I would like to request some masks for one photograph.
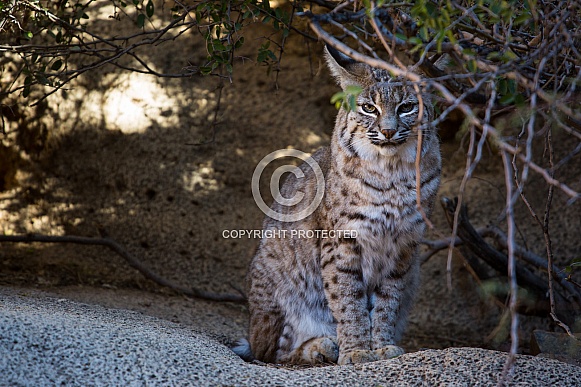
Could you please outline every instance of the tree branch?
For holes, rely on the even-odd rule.
[[[132,255],[122,246],[114,240],[107,237],[101,238],[96,238],[76,236],[53,236],[32,234],[26,235],[0,235],[0,243],[70,243],[74,244],[103,246],[108,248],[119,255],[132,267],[141,273],[143,276],[159,285],[166,287],[184,295],[205,300],[221,302],[246,303],[246,299],[243,295],[227,294],[218,294],[193,288],[188,288],[177,285],[153,272],[140,261]]]

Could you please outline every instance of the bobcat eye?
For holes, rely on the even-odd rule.
[[[413,111],[416,105],[415,103],[402,103],[398,108],[398,113],[402,114],[403,113],[409,113]]]
[[[364,104],[360,106],[364,112],[372,114],[377,112],[377,108],[374,105],[370,104]]]

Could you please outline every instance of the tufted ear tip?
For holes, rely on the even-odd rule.
[[[350,85],[357,85],[362,86],[366,83],[366,79],[369,78],[369,68],[366,64],[360,63],[354,60],[333,47],[329,45],[325,45],[324,53],[328,68],[339,84],[344,89]]]
[[[351,65],[357,63],[356,61],[339,51],[333,47],[325,43],[325,55],[328,62],[330,66],[332,61],[334,64],[346,69]]]

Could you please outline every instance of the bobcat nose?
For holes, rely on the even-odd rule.
[[[380,129],[381,133],[387,138],[385,139],[390,139],[395,135],[396,131],[397,130],[387,129]]]

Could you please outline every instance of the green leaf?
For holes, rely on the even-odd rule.
[[[24,39],[25,37],[28,41],[29,40],[33,38],[33,33],[30,31],[24,31],[23,33]]]
[[[513,94],[507,94],[509,95],[504,95],[504,96],[500,98],[499,103],[503,105],[507,105],[511,103],[515,100],[515,95]]]
[[[143,28],[145,23],[145,15],[143,14],[139,14],[137,18],[137,25],[139,28]]]
[[[403,40],[404,41],[406,41],[408,39],[406,35],[401,33],[397,33],[395,34],[396,38]]]
[[[512,94],[516,93],[516,82],[514,79],[510,79],[507,81],[507,85],[508,91],[511,95]]]
[[[502,95],[507,94],[508,90],[507,80],[505,79],[500,79],[498,83],[497,88],[498,92]]]
[[[488,54],[486,58],[489,60],[496,60],[500,58],[501,56],[500,52],[494,51]]]
[[[427,14],[433,18],[433,17],[437,16],[436,13],[437,9],[435,4],[430,2],[429,2],[425,4]]]
[[[203,66],[199,68],[201,74],[204,75],[208,75],[212,72],[212,68],[207,66]]]
[[[345,97],[345,93],[343,92],[337,92],[331,97],[330,101],[332,104],[336,104],[338,102],[342,101]]]
[[[428,29],[424,26],[421,28],[420,29],[420,36],[424,41],[428,41],[429,39]]]
[[[216,39],[215,39],[212,41],[213,51],[227,51],[226,47],[223,44],[220,40]]]
[[[356,97],[362,92],[362,88],[358,86],[351,85],[346,87],[344,91],[336,93],[331,97],[330,102],[335,105],[338,110],[343,106],[346,110],[351,111],[356,109]]]
[[[455,45],[457,42],[457,41],[452,31],[448,30],[445,35],[449,38],[450,43]]]
[[[40,84],[45,85],[50,85],[51,83],[49,79],[43,74],[38,73],[38,74],[35,75],[35,77]]]
[[[470,72],[475,73],[477,70],[478,69],[477,64],[475,60],[469,60],[467,63],[467,67]]]
[[[423,44],[423,41],[418,37],[410,37],[408,41],[409,42],[412,44],[417,45]]]
[[[347,98],[347,102],[348,110],[352,111],[356,110],[356,101],[355,96],[351,95],[348,95]]]
[[[411,54],[412,54],[419,51],[423,48],[423,44],[418,44],[409,51],[410,53]]]
[[[530,13],[526,12],[515,18],[514,23],[514,25],[517,25],[524,24],[529,21],[532,17]]]
[[[148,18],[151,18],[154,14],[154,5],[152,0],[149,0],[146,6],[146,13]]]
[[[236,49],[240,48],[242,46],[244,42],[244,37],[240,37],[235,43],[234,46]]]
[[[465,55],[470,56],[474,56],[476,55],[475,51],[469,48],[466,48],[462,50],[462,53]]]
[[[270,42],[266,41],[259,49],[257,60],[259,63],[266,62],[270,59],[276,62],[278,60],[277,59],[274,53],[270,50],[267,48],[270,46]]]
[[[515,96],[514,103],[519,107],[524,107],[525,105],[526,100],[524,96],[521,94],[516,94]]]
[[[509,48],[508,50],[504,52],[501,58],[503,61],[504,62],[506,63],[510,61],[518,58],[516,54],[512,51]]]
[[[362,92],[362,88],[359,86],[354,85],[350,85],[346,87],[345,91],[348,95],[349,94],[357,96]]]

